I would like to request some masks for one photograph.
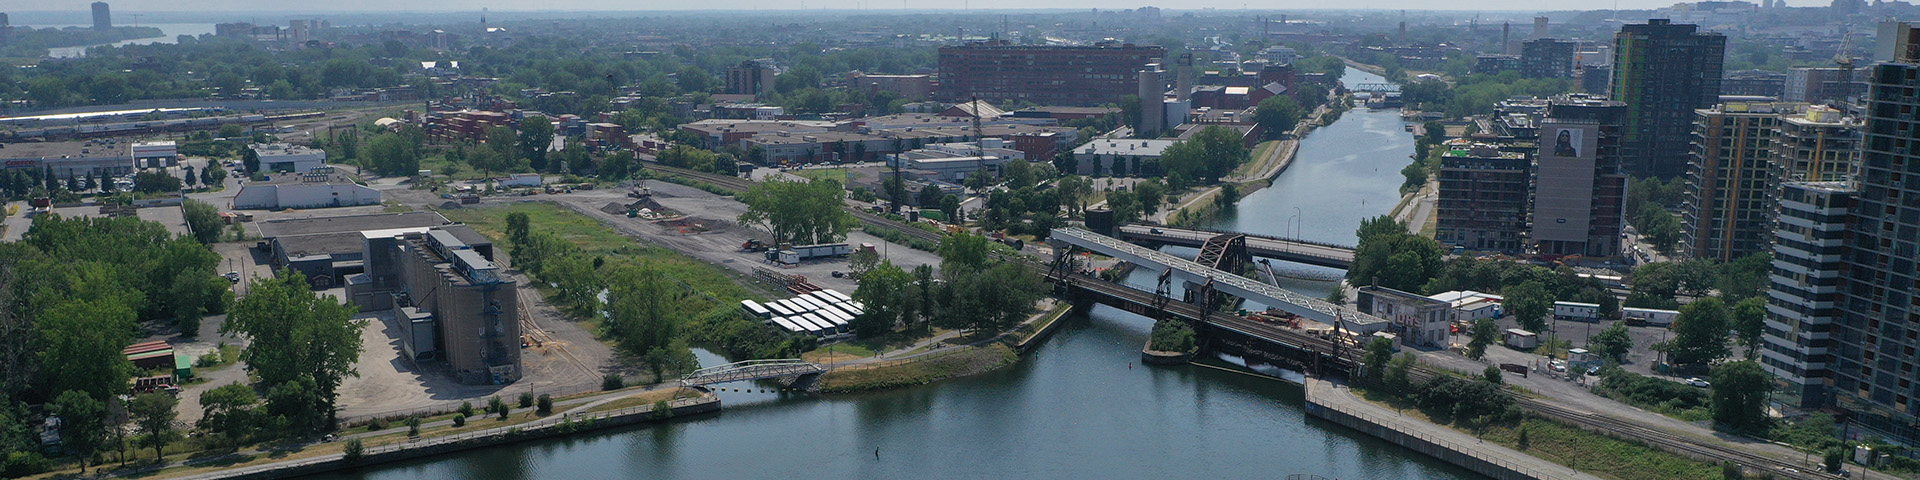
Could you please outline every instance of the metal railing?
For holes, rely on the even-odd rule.
[[[1591,479],[1596,477],[1569,470],[1564,472],[1543,470],[1535,467],[1533,463],[1514,458],[1514,454],[1526,455],[1522,453],[1509,451],[1506,447],[1495,444],[1491,447],[1483,441],[1477,440],[1467,443],[1459,439],[1466,434],[1437,434],[1430,432],[1436,428],[1445,429],[1449,427],[1423,422],[1418,422],[1399,416],[1385,416],[1364,407],[1348,407],[1348,403],[1365,401],[1354,397],[1350,390],[1343,393],[1347,398],[1331,402],[1314,402],[1319,406],[1391,431],[1405,437],[1410,437],[1491,465],[1537,479]],[[1346,388],[1334,384],[1322,382],[1330,388]]]

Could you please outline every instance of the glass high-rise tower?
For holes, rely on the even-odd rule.
[[[1672,24],[1666,19],[1650,19],[1647,24],[1627,24],[1616,34],[1611,99],[1625,103],[1628,109],[1623,132],[1622,153],[1627,171],[1634,176],[1678,177],[1686,170],[1694,111],[1718,103],[1723,66],[1726,38],[1718,33],[1699,32],[1696,25]]]

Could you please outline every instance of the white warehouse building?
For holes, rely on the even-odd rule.
[[[232,208],[271,210],[298,208],[321,208],[375,205],[382,203],[382,194],[378,191],[327,173],[311,173],[300,175],[283,175],[274,181],[245,184],[234,198]]]
[[[260,170],[265,171],[304,173],[325,167],[326,161],[326,151],[284,143],[274,143],[272,144],[254,144],[249,146],[259,158]]]

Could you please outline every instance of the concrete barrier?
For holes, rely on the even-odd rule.
[[[341,453],[307,459],[220,471],[183,478],[198,480],[225,479],[272,479],[293,477],[413,459],[466,450],[663,420],[654,415],[652,404],[623,409],[544,418],[540,423],[496,428],[454,435],[428,438],[392,444],[367,446],[362,458],[349,463]],[[719,411],[722,407],[718,396],[707,395],[700,398],[684,398],[671,401],[672,418]]]

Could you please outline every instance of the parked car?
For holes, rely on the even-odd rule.
[[[1702,388],[1708,388],[1712,385],[1708,381],[1695,377],[1684,380],[1684,383],[1691,386]]]

